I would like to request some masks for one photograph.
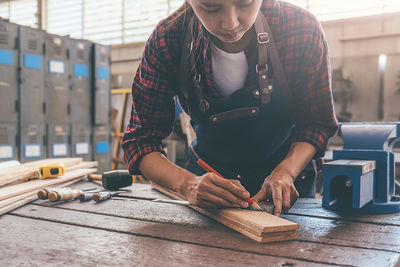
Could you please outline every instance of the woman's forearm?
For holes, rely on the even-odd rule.
[[[302,171],[314,156],[316,152],[316,148],[311,144],[304,142],[297,142],[292,144],[290,149],[287,155],[284,159],[276,168],[281,171],[285,171],[291,175],[295,179]]]
[[[143,175],[152,181],[162,186],[166,187],[179,193],[184,196],[187,196],[187,191],[190,186],[195,180],[197,176],[194,174],[174,164],[167,159],[162,153],[158,152],[154,152],[146,155],[142,158],[139,165],[139,169]]]

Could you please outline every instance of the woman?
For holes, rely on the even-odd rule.
[[[330,67],[326,42],[320,25],[315,18],[306,11],[288,3],[272,0],[188,0],[178,11],[159,23],[148,41],[132,87],[133,100],[131,120],[126,130],[123,141],[126,161],[132,174],[140,172],[153,181],[182,194],[191,204],[204,207],[249,207],[245,199],[254,194],[253,201],[273,200],[275,206],[275,216],[287,211],[299,196],[298,189],[311,191],[315,176],[303,175],[302,171],[311,160],[323,156],[328,139],[337,130],[337,122],[334,112],[330,80]],[[178,167],[167,160],[161,146],[162,139],[170,133],[174,117],[174,103],[172,98],[177,95],[185,111],[190,115],[197,137],[189,152],[185,169]],[[197,163],[199,157],[228,179],[222,179],[215,174],[204,171]]]

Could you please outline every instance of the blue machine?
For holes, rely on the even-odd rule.
[[[339,134],[343,139],[344,145],[342,150],[335,150],[333,153],[333,161],[323,164],[323,171],[324,182],[323,189],[324,194],[323,199],[322,206],[328,209],[339,211],[345,211],[363,213],[391,213],[400,212],[400,197],[395,195],[395,168],[394,155],[392,151],[393,144],[400,136],[400,123],[351,123],[341,124],[339,128]]]

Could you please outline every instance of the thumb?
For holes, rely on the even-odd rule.
[[[252,198],[255,202],[258,202],[266,199],[266,193],[264,188],[260,188],[262,189]]]

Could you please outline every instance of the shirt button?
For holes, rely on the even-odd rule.
[[[241,179],[241,178],[240,174],[237,174],[237,179]]]

